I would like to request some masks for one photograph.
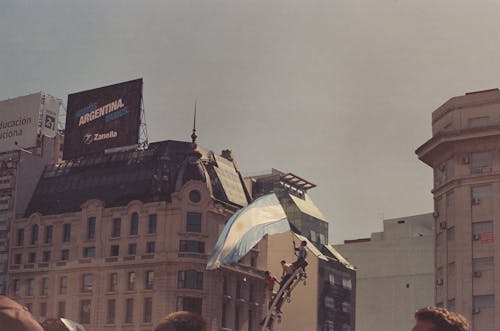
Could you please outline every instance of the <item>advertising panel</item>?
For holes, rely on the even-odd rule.
[[[64,148],[63,153],[63,159],[74,159],[85,155],[99,153],[107,149],[137,144],[139,139],[139,132],[142,91],[142,78],[126,82],[68,95]]]
[[[61,104],[61,100],[56,98],[49,95],[44,95],[42,98],[42,112],[41,131],[42,135],[49,137],[53,137],[56,135],[58,128],[57,126],[58,122],[59,111]]]
[[[41,92],[29,95],[0,101],[0,153],[10,151],[17,150],[21,148],[31,148],[37,146],[37,131],[39,120],[39,113],[41,101]]]

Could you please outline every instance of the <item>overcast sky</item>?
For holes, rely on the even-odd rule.
[[[382,229],[382,219],[432,212],[432,170],[417,159],[413,151],[431,136],[431,112],[451,97],[473,91],[494,88],[500,86],[500,1],[416,0],[240,1],[236,0],[218,1],[11,1],[1,0],[0,5],[0,100],[43,90],[66,101],[70,93],[143,77],[147,128],[150,142],[168,139],[190,140],[194,98],[198,98],[198,143],[218,153],[225,148],[232,149],[242,170],[247,174],[276,169],[297,174],[319,186],[309,192],[330,222],[330,241],[336,243],[369,235]]]

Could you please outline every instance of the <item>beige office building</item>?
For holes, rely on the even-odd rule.
[[[8,295],[27,306],[38,320],[56,317],[66,317],[81,323],[90,331],[151,331],[156,323],[169,312],[187,310],[198,312],[205,318],[211,331],[256,331],[262,328],[259,324],[267,309],[263,285],[263,271],[270,269],[279,279],[281,259],[294,260],[293,240],[297,243],[306,238],[290,233],[264,237],[239,263],[212,271],[205,270],[208,257],[229,217],[252,200],[251,187],[247,188],[230,152],[225,150],[221,156],[190,142],[164,141],[148,145],[149,149],[94,156],[46,166],[24,216],[11,221],[11,241],[8,264]],[[334,330],[332,317],[331,328],[324,329],[324,322],[318,312],[323,302],[319,273],[320,265],[336,263],[332,257],[323,254],[309,241],[310,248],[307,285],[300,284],[293,293],[291,302],[284,305],[282,323],[275,325],[274,330]],[[346,312],[336,312],[343,321],[336,329],[350,327],[351,301],[346,290],[346,298],[337,305],[345,304]],[[332,283],[350,283],[340,277],[332,277]],[[311,201],[304,201],[301,206],[311,206]]]
[[[434,169],[434,186],[432,191],[435,203],[436,244],[435,255],[435,304],[461,313],[471,320],[474,330],[491,331],[500,330],[500,241],[496,240],[500,235],[498,224],[500,216],[500,90],[493,90],[475,92],[452,98],[432,113],[432,138],[416,150],[419,159]]]
[[[432,305],[434,298],[434,222],[432,213],[384,220],[382,232],[372,233],[370,238],[347,240],[342,245],[335,245],[336,249],[356,267],[356,326],[358,331],[384,330],[389,331],[410,330],[414,322],[413,314],[419,308]]]

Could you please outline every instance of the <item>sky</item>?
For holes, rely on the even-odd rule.
[[[192,127],[194,101],[197,97],[197,131],[199,144],[219,154],[224,148],[232,150],[242,171],[247,174],[261,173],[274,168],[295,174],[316,184],[310,195],[330,223],[330,243],[365,237],[382,229],[382,220],[432,212],[432,170],[417,159],[414,150],[431,137],[431,113],[448,99],[468,92],[500,87],[500,1],[424,0],[302,0],[127,1],[48,1],[1,0],[0,8],[0,100],[42,91],[67,101],[67,94],[143,77],[144,81],[144,103],[149,142],[169,139],[189,141]]]

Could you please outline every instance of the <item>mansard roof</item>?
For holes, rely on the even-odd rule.
[[[25,217],[37,212],[47,215],[79,211],[83,203],[91,199],[97,199],[103,201],[106,207],[123,206],[134,199],[145,202],[160,201],[170,201],[171,193],[178,191],[188,180],[199,180],[206,184],[214,199],[218,200],[238,208],[247,204],[249,197],[240,174],[234,163],[228,158],[216,155],[211,151],[190,142],[168,140],[150,144],[147,149],[86,157],[73,161],[48,165],[44,170],[29,204]]]

